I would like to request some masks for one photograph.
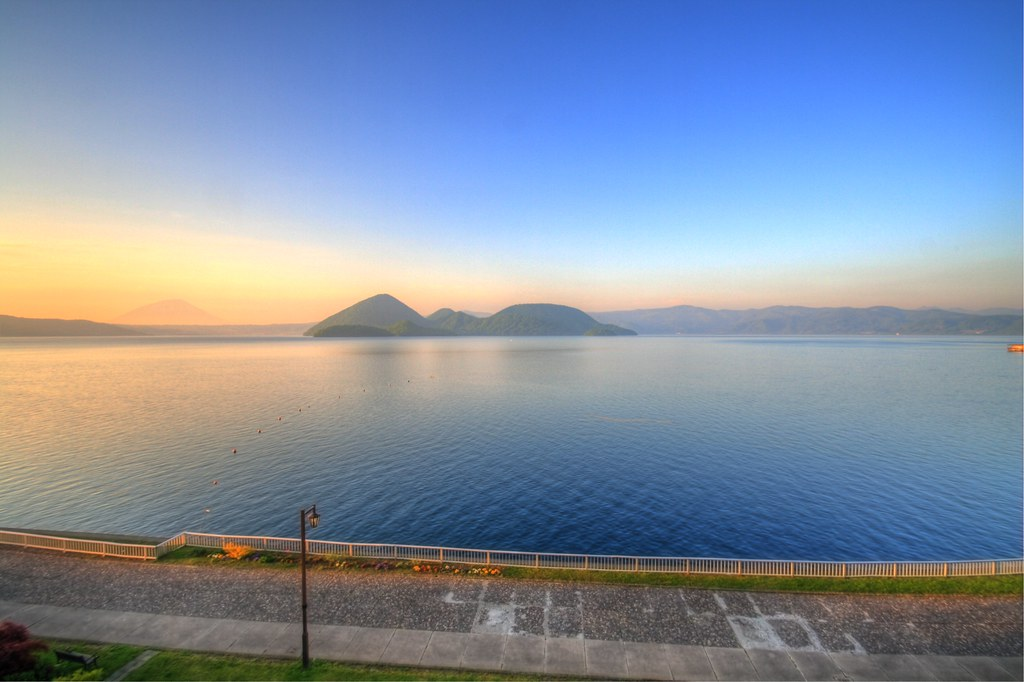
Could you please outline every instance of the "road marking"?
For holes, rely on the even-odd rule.
[[[577,638],[583,639],[583,631],[552,632],[552,615],[562,615],[556,622],[565,622],[565,611],[575,611],[579,618],[579,630],[582,630],[583,616],[583,601],[581,591],[575,591],[576,603],[574,607],[555,607],[551,589],[545,589],[543,603],[517,603],[516,592],[512,592],[508,602],[492,602],[487,600],[487,584],[484,582],[475,600],[467,601],[456,599],[454,592],[449,591],[442,598],[443,603],[452,605],[473,604],[477,606],[470,630],[472,633],[526,635],[526,634]],[[540,608],[542,617],[540,625],[541,633],[531,632],[517,628],[517,611],[524,608]]]
[[[724,614],[740,646],[745,649],[761,649],[781,651],[798,651],[828,653],[828,649],[823,644],[818,634],[805,617],[796,614],[784,613],[764,614],[752,595],[746,595],[755,615],[747,616],[730,614],[728,605],[723,597],[714,592],[714,599]],[[802,632],[808,643],[799,645],[787,643],[776,627],[783,624],[789,624]],[[852,650],[843,649],[855,654],[863,654],[867,652],[850,633],[843,633],[844,637],[852,644]],[[790,632],[795,628],[789,627]]]

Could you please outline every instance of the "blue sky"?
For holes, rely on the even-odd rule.
[[[594,311],[684,304],[736,309],[776,304],[978,308],[1022,305],[1022,20],[1020,3],[997,1],[491,2],[3,2],[0,6],[0,297],[2,313],[106,319],[162,298],[184,298],[232,322],[316,320],[367,296],[387,291],[426,314],[440,306],[489,311],[517,302],[554,301]]]

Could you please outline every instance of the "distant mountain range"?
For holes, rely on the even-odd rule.
[[[0,337],[35,337],[58,336],[126,336],[141,335],[138,331],[121,326],[82,320],[44,319],[15,317],[6,315],[0,315]]]
[[[1024,308],[991,308],[979,310],[970,310],[958,308],[948,308],[949,312],[954,312],[978,315],[1010,315],[1019,316],[1024,315]],[[932,310],[935,308],[922,308],[922,310]]]
[[[612,336],[635,335],[634,331],[611,324],[603,324],[576,308],[552,304],[522,304],[510,306],[489,317],[481,318],[447,308],[440,309],[426,318],[389,294],[380,294],[359,302],[327,318],[306,331],[306,336],[323,337],[409,336],[566,336],[593,335]]]
[[[82,320],[28,318],[0,315],[0,337],[45,337],[116,336],[300,336],[309,327],[309,323],[293,324],[248,325],[118,325]]]
[[[1019,313],[980,314],[936,309],[908,310],[890,307],[852,308],[816,308],[784,306],[745,310],[717,310],[688,306],[585,314],[576,308],[549,304],[514,305],[488,317],[442,308],[425,318],[390,295],[382,294],[356,304],[316,324],[238,325],[181,323],[175,324],[107,324],[84,320],[38,319],[0,315],[0,337],[175,335],[247,336],[337,335],[348,336],[536,335],[631,334],[786,335],[849,335],[878,334],[937,335],[980,334],[1021,337],[1024,333],[1024,316]]]
[[[201,309],[183,300],[174,299],[161,301],[135,309],[113,320],[114,324],[133,325],[224,325],[224,321]]]
[[[817,308],[782,306],[745,310],[716,310],[682,305],[667,308],[595,313],[594,317],[604,322],[627,326],[642,334],[776,335],[827,335],[904,334],[935,335],[980,334],[1020,336],[1024,331],[1024,316],[1018,314],[980,315],[934,309],[920,310],[907,310],[884,306],[865,308]]]
[[[287,323],[260,325],[234,324],[209,324],[205,325],[191,324],[139,325],[132,325],[130,328],[143,335],[173,336],[282,336],[301,336],[311,323]]]

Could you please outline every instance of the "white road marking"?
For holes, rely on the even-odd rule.
[[[780,613],[765,615],[751,594],[746,595],[754,611],[754,616],[731,615],[726,601],[716,592],[713,597],[723,612],[741,647],[745,649],[762,649],[784,651],[828,652],[818,634],[805,617],[796,614]],[[804,632],[808,645],[790,645],[782,638],[774,626],[783,623],[792,624]],[[863,647],[848,633],[842,633],[852,646],[852,654],[866,654]]]

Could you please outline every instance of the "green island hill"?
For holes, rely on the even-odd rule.
[[[367,325],[351,324],[340,324],[334,325],[318,330],[314,336],[323,337],[386,337],[395,336],[389,330]]]
[[[491,316],[480,318],[445,307],[425,318],[389,294],[381,294],[359,302],[325,319],[305,332],[307,336],[322,337],[415,336],[633,336],[637,332],[612,324],[603,324],[581,310],[567,306],[552,304],[519,304],[508,307]]]

